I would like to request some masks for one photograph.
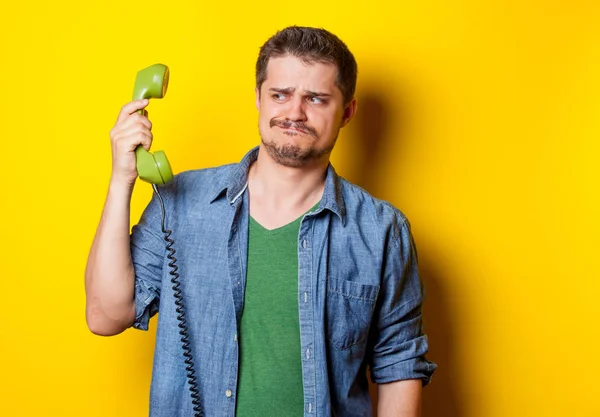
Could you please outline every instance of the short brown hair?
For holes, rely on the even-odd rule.
[[[345,44],[337,36],[322,28],[317,28],[294,26],[290,26],[278,32],[265,42],[260,51],[256,66],[256,88],[260,89],[267,76],[267,66],[270,58],[274,58],[289,55],[297,57],[307,64],[316,62],[325,63],[333,63],[337,68],[336,84],[343,94],[345,104],[349,103],[355,94],[357,75],[357,65],[354,57]]]

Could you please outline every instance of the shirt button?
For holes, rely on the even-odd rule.
[[[237,342],[237,338],[238,339],[236,334],[235,336],[234,334],[234,341]]]
[[[228,398],[232,396],[232,394],[231,390],[227,390],[226,393],[225,393]]]
[[[304,249],[306,249],[307,245],[306,239],[304,239],[302,243]]]
[[[306,352],[306,358],[309,359],[310,359],[310,349],[307,349]]]

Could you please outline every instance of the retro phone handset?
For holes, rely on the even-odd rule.
[[[176,301],[181,340],[184,353],[187,373],[195,416],[202,416],[200,404],[199,392],[194,369],[194,365],[185,316],[182,293],[180,287],[178,269],[176,265],[175,251],[172,246],[174,242],[170,236],[173,231],[165,228],[165,211],[164,202],[159,192],[157,185],[164,185],[173,179],[172,171],[164,151],[157,151],[152,154],[139,145],[135,150],[136,158],[136,166],[140,179],[151,184],[160,202],[162,217],[162,231],[165,235],[164,239],[167,243],[166,248],[168,255],[171,279],[173,285],[174,295]],[[158,63],[138,71],[135,82],[133,100],[156,98],[163,98],[167,90],[170,72],[166,65]],[[137,112],[143,115],[143,109]]]

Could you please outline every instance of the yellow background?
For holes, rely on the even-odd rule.
[[[600,5],[593,0],[472,1],[325,1],[241,3],[193,1],[13,2],[2,7],[0,128],[2,148],[2,283],[0,307],[0,416],[147,416],[155,326],[148,332],[130,331],[113,338],[94,337],[85,327],[83,278],[87,255],[103,205],[111,167],[109,132],[122,105],[130,99],[136,70],[159,61],[171,67],[171,80],[166,99],[153,101],[148,108],[154,125],[154,150],[165,150],[176,172],[237,161],[258,141],[254,91],[254,66],[259,46],[275,31],[289,24],[322,26],[341,36],[359,60],[358,115],[343,131],[332,160],[340,173],[402,209],[412,222],[427,290],[425,326],[431,341],[430,358],[441,366],[424,395],[424,417],[600,416],[598,319],[600,314],[599,196],[600,68]],[[132,204],[132,221],[137,220],[152,191],[146,183],[137,182]]]

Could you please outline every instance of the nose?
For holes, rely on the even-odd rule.
[[[288,102],[289,106],[287,110],[287,119],[295,122],[302,121],[306,121],[307,119],[303,101],[301,97],[296,97]]]

